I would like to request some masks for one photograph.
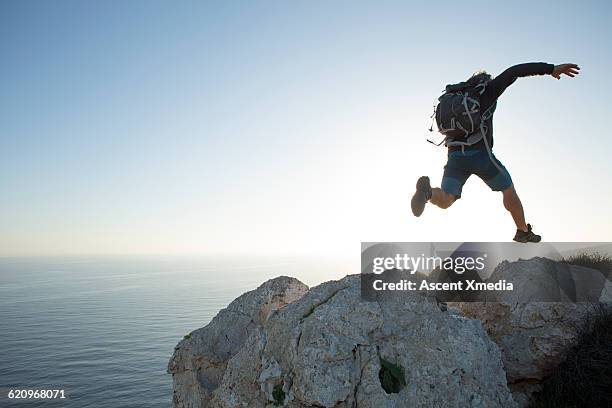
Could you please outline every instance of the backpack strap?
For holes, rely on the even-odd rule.
[[[484,130],[481,122],[481,129],[477,132],[470,135],[464,141],[458,140],[446,140],[446,146],[449,147],[460,146],[463,154],[465,149],[465,148],[473,145],[487,138],[483,137],[486,132],[486,127]]]
[[[479,95],[482,95],[484,92],[488,83],[488,81],[483,81],[475,86],[474,88],[478,91]]]
[[[500,165],[495,161],[493,156],[491,147],[489,145],[488,140],[486,136],[486,133],[487,129],[485,124],[484,126],[484,121],[482,121],[481,124],[481,132],[483,133],[484,137],[483,136],[484,143],[490,159],[491,161],[498,170],[503,174],[504,172]],[[484,113],[489,113],[488,117],[492,116],[492,111],[493,110],[489,109]],[[491,111],[490,113],[488,112]]]
[[[480,130],[477,132],[470,135],[464,140],[459,140],[445,139],[446,146],[461,146],[461,152],[465,154],[465,147],[474,145],[484,139],[485,146],[493,163],[501,172],[501,170],[497,164],[493,159],[487,136],[488,129],[486,124],[484,123],[492,117],[495,110],[496,104],[492,104],[487,110],[483,112],[480,118]]]
[[[474,121],[472,117],[472,109],[468,107],[468,99],[470,99],[470,101],[473,105],[472,108],[474,108],[474,104],[475,100],[471,98],[468,98],[468,94],[464,94],[462,103],[464,107],[465,111],[464,113],[467,115],[471,125],[471,128],[474,129]],[[466,137],[469,133],[459,124],[460,128],[466,133]]]

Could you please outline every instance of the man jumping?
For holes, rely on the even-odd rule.
[[[493,139],[493,130],[492,117],[499,97],[517,78],[536,75],[551,75],[558,80],[564,74],[570,77],[577,75],[580,68],[575,64],[567,64],[555,65],[543,63],[527,63],[510,67],[494,79],[485,72],[476,73],[466,82],[448,86],[435,112],[438,129],[447,136],[443,141],[448,148],[448,160],[444,170],[441,188],[431,188],[429,177],[425,176],[419,178],[416,185],[416,191],[411,201],[412,212],[417,217],[421,215],[428,201],[442,209],[449,208],[461,195],[463,185],[472,174],[478,175],[493,191],[502,191],[504,206],[510,213],[517,228],[513,241],[522,242],[540,242],[541,237],[532,231],[532,226],[526,223],[522,203],[516,192],[510,175],[503,165],[492,153]]]

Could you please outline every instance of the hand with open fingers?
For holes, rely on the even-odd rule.
[[[564,64],[556,65],[551,75],[557,79],[560,79],[562,74],[564,74],[570,77],[574,77],[579,74],[580,69],[577,64],[569,63]]]

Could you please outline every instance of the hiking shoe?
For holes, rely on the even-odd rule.
[[[416,186],[416,191],[412,198],[411,203],[411,208],[414,215],[418,217],[423,213],[427,201],[431,198],[432,194],[429,177],[423,176],[418,179]]]
[[[531,242],[533,243],[537,243],[541,241],[541,236],[534,233],[533,233],[531,224],[527,224],[528,230],[527,232],[517,229],[517,231],[514,238],[514,241],[522,243],[527,243]]]

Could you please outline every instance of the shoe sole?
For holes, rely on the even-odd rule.
[[[426,201],[426,197],[425,193],[421,191],[417,191],[413,196],[411,200],[411,208],[414,215],[414,216],[419,217],[423,212],[425,207]]]
[[[541,242],[541,237],[536,240],[530,240],[532,241],[525,240],[521,240],[513,239],[513,241],[520,243],[537,243]]]
[[[416,190],[418,191],[429,190],[431,189],[430,180],[428,176],[421,176],[417,181],[416,186]]]
[[[411,208],[414,215],[418,217],[423,213],[427,200],[427,198],[424,190],[431,190],[429,177],[425,176],[421,176],[417,181],[416,186],[416,192],[413,196],[411,202]]]

